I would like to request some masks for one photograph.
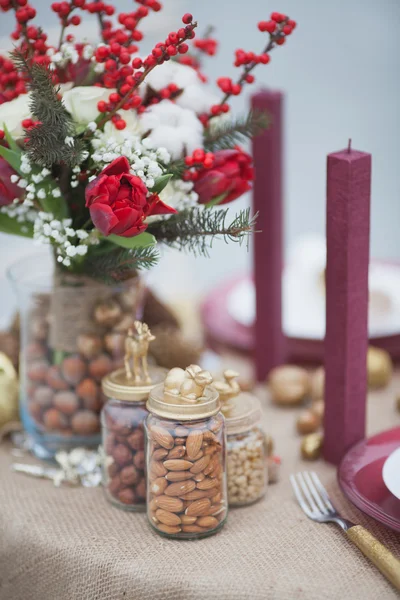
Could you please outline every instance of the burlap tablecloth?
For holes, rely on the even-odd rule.
[[[145,515],[126,513],[108,505],[100,489],[54,488],[51,482],[33,479],[9,471],[10,449],[4,446],[0,451],[0,600],[292,600],[296,599],[313,600],[384,600],[399,597],[389,584],[335,526],[314,524],[304,516],[293,498],[288,479],[290,472],[311,466],[299,460],[299,440],[294,428],[297,411],[274,408],[264,399],[266,411],[265,426],[275,436],[277,451],[283,458],[280,483],[270,486],[266,499],[250,507],[232,510],[226,526],[218,535],[197,542],[180,542],[163,539],[149,529]],[[338,507],[346,517],[365,526],[394,553],[400,556],[400,536],[366,517],[345,500],[336,483],[336,470],[321,461],[312,464],[327,487]],[[390,387],[383,391],[369,394],[369,434],[400,423],[400,416],[394,409],[394,394],[400,390],[400,374],[397,374]]]

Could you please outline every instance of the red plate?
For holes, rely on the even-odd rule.
[[[339,483],[344,493],[353,504],[363,512],[396,531],[400,531],[400,501],[386,487],[383,481],[382,474],[383,465],[388,456],[400,446],[400,426],[374,436],[357,444],[349,450],[341,462],[338,472]]]

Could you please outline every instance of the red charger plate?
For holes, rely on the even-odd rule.
[[[351,448],[344,457],[338,469],[338,481],[343,492],[354,505],[366,514],[394,530],[400,532],[400,501],[388,490],[383,481],[382,474],[383,465],[389,455],[400,446],[400,426],[383,432],[360,442]]]

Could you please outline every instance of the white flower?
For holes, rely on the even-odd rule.
[[[146,77],[145,83],[154,90],[158,91],[166,87],[172,83],[176,84],[180,89],[184,89],[188,86],[196,83],[199,81],[197,73],[193,68],[186,65],[183,65],[175,61],[167,61],[153,69]]]
[[[98,102],[103,100],[107,102],[111,93],[116,91],[113,89],[108,89],[96,86],[78,86],[66,91],[63,95],[63,101],[66,109],[71,115],[74,121],[77,123],[85,125],[95,120],[99,114],[97,107]]]
[[[126,122],[126,128],[123,130],[118,130],[111,121],[107,122],[104,127],[104,132],[108,138],[114,138],[116,142],[121,143],[131,135],[135,135],[140,137],[143,132],[142,124],[137,115],[136,111],[132,110],[121,110],[119,114],[120,114],[122,119]]]
[[[151,131],[147,138],[149,144],[156,149],[160,147],[166,148],[174,160],[182,157],[183,155],[190,154],[197,148],[201,147],[203,143],[203,126],[193,111],[181,108],[169,100],[163,100],[163,101],[150,107],[147,111],[142,114],[141,119],[142,126],[144,131]]]
[[[74,146],[74,138],[70,136],[68,136],[64,139],[64,143],[69,146]]]
[[[0,105],[0,128],[2,129],[5,125],[13,138],[18,138],[23,136],[24,132],[21,122],[32,117],[29,106],[30,98],[30,94],[22,94],[16,98]]]
[[[176,104],[184,108],[192,109],[196,114],[209,113],[212,105],[219,103],[220,98],[213,93],[208,86],[198,80],[197,82],[185,87],[180,95],[175,100]]]

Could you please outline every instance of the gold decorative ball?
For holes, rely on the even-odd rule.
[[[295,406],[301,404],[306,397],[310,395],[311,384],[310,377],[307,371],[301,367],[289,365],[284,365],[275,368],[270,372],[268,380],[269,386],[271,392],[272,400],[277,404],[284,406]]]
[[[299,415],[296,423],[297,431],[302,435],[313,433],[318,429],[321,423],[321,419],[316,413],[309,409],[307,409]]]
[[[9,422],[18,420],[18,381],[16,372],[10,360],[4,353],[0,353],[0,428]]]
[[[381,388],[386,386],[389,382],[392,376],[393,366],[391,358],[388,352],[382,349],[370,346],[368,349],[367,360],[368,382],[368,386],[371,388]]]
[[[311,460],[316,460],[320,457],[322,449],[323,443],[323,437],[322,433],[312,433],[305,436],[302,440],[300,448],[301,450],[301,455],[303,459],[313,461]]]

